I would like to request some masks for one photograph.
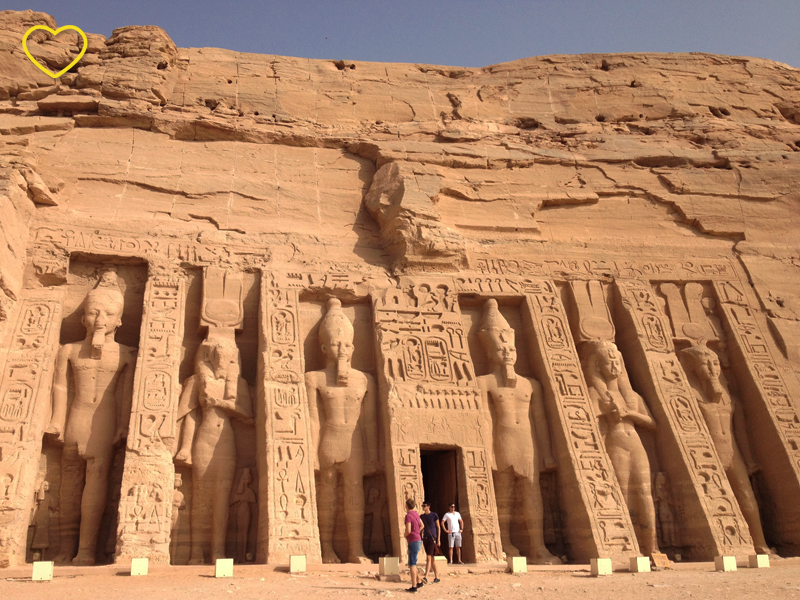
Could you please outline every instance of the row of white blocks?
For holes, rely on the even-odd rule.
[[[610,558],[594,558],[590,559],[591,575],[596,576],[612,575],[612,563]],[[728,572],[738,570],[735,556],[719,556],[715,558],[715,570]],[[651,572],[649,557],[634,557],[630,559],[630,572],[634,573]],[[770,567],[768,555],[749,555],[749,567],[754,568],[766,568]]]
[[[33,563],[32,581],[49,581],[53,579],[54,562],[50,561],[37,561]],[[215,577],[233,577],[233,559],[217,559],[215,566]],[[131,562],[130,576],[144,576],[148,574],[149,562],[149,558],[134,558]],[[303,570],[305,570],[305,556],[303,556]]]

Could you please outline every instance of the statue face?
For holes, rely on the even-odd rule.
[[[123,309],[123,305],[108,296],[96,295],[94,297],[87,299],[84,315],[82,319],[82,323],[90,334],[100,331],[104,331],[107,333],[114,333],[121,324],[121,317]]]
[[[514,331],[505,329],[503,330],[494,330],[489,337],[489,345],[488,352],[490,361],[496,364],[503,365],[514,366],[517,359],[517,353],[514,342]]]
[[[231,348],[223,346],[216,346],[211,353],[210,360],[216,374],[218,378],[226,372],[228,367],[232,363],[238,363],[238,350],[235,348]]]
[[[335,332],[330,337],[329,343],[321,345],[322,351],[329,360],[340,362],[345,361],[349,363],[351,359],[354,349],[353,341],[350,337],[345,335],[340,332]]]
[[[720,363],[716,355],[707,354],[698,360],[697,371],[699,375],[712,381],[718,381],[721,371]]]
[[[610,348],[608,351],[603,353],[599,362],[599,366],[602,374],[605,379],[613,379],[619,376],[622,370],[622,362],[620,353],[616,350]]]

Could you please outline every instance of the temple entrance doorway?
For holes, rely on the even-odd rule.
[[[431,511],[437,513],[441,519],[449,510],[449,504],[456,503],[456,510],[461,510],[458,496],[457,465],[456,452],[455,448],[448,449],[434,448],[427,448],[422,445],[420,449],[423,486],[423,501],[429,502],[431,506]],[[446,556],[448,548],[447,536],[442,529],[441,542],[441,553]],[[422,513],[421,506],[417,508]]]

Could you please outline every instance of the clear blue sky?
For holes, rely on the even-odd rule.
[[[59,25],[74,24],[89,32],[110,35],[114,27],[156,24],[165,29],[179,47],[220,47],[239,51],[323,59],[421,63],[477,67],[538,55],[617,52],[684,52],[697,51],[768,58],[800,67],[800,0],[594,0],[302,0],[288,1],[160,0],[28,0],[3,0],[0,9],[32,9],[52,14]]]

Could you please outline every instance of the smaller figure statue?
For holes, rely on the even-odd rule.
[[[172,498],[171,533],[170,534],[170,553],[172,564],[176,564],[178,538],[180,527],[181,513],[186,510],[185,494],[179,490],[182,486],[182,476],[179,472],[174,474],[174,486]]]
[[[84,341],[63,345],[56,360],[53,387],[53,407],[51,419],[45,433],[59,440],[63,437],[61,480],[59,505],[61,532],[60,551],[54,562],[62,564],[71,560],[75,565],[94,565],[100,526],[106,506],[110,473],[115,445],[127,437],[132,401],[136,348],[121,345],[114,340],[115,332],[121,324],[124,300],[115,272],[105,271],[96,287],[86,295],[82,324],[87,328]],[[68,382],[74,380],[75,393],[67,415],[68,399]]]
[[[242,564],[246,562],[251,562],[251,555],[248,551],[248,537],[253,509],[257,501],[255,492],[249,487],[253,480],[250,468],[244,468],[241,477],[240,481],[231,503],[231,510],[235,517],[236,529],[236,539],[234,560],[238,563]]]
[[[695,345],[680,352],[680,356],[722,465],[749,528],[757,554],[769,554],[770,550],[764,537],[759,510],[749,477],[760,469],[753,456],[743,408],[738,398],[729,394],[726,381],[721,369],[718,355],[705,345]]]
[[[337,510],[337,487],[340,476],[343,483],[344,509],[349,547],[347,563],[370,563],[363,549],[364,500],[363,478],[380,470],[377,455],[377,431],[375,383],[370,375],[351,368],[354,333],[353,326],[341,309],[341,302],[333,297],[328,301],[326,314],[319,326],[319,339],[322,352],[326,358],[326,369],[306,373],[305,379],[310,410],[313,454],[319,475],[318,511],[322,560],[326,563],[337,563],[341,561],[333,549],[333,536]]]
[[[656,536],[656,518],[651,489],[651,473],[648,457],[635,427],[653,430],[657,427],[642,397],[632,389],[621,355],[613,342],[601,341],[597,342],[585,342],[583,367],[590,395],[594,403],[605,445],[627,507],[639,528],[639,545],[644,556],[651,556],[658,551]]]
[[[659,471],[655,478],[655,487],[653,495],[656,506],[656,510],[661,534],[660,539],[663,546],[670,548],[675,548],[679,547],[677,523],[675,513],[675,508],[670,495],[665,474]]]
[[[225,558],[225,544],[228,526],[229,502],[236,466],[236,448],[231,418],[253,425],[251,399],[247,383],[240,375],[241,367],[239,352],[235,342],[233,329],[211,327],[207,338],[198,349],[195,364],[195,373],[185,381],[178,409],[178,419],[181,424],[180,445],[174,461],[192,466],[192,499],[190,515],[191,549],[189,565],[215,563],[217,559]]]
[[[43,560],[44,553],[50,545],[49,535],[50,515],[49,483],[43,480],[36,493],[35,500],[35,504],[31,518],[31,526],[33,529],[33,536],[30,548],[33,556],[33,561],[38,561]]]
[[[490,299],[485,302],[483,316],[478,333],[486,351],[492,371],[488,374],[477,378],[485,414],[493,433],[492,467],[502,546],[507,556],[520,556],[519,550],[511,543],[512,518],[515,514],[515,500],[521,500],[531,546],[529,559],[536,564],[560,564],[560,560],[548,551],[544,542],[543,519],[543,504],[539,479],[540,470],[551,471],[557,467],[552,454],[549,429],[543,403],[541,385],[535,379],[516,376],[515,365],[517,357],[514,332],[500,312],[496,300]]]

